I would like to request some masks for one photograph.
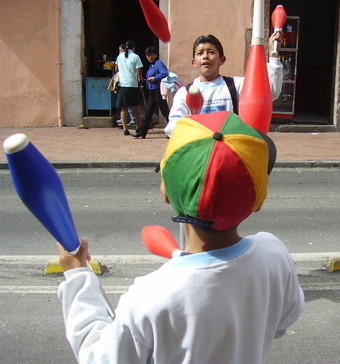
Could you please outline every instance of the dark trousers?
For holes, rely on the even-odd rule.
[[[148,95],[147,100],[144,111],[144,116],[142,124],[137,128],[136,133],[145,134],[146,136],[147,131],[150,127],[152,120],[153,113],[154,113],[158,107],[168,123],[169,112],[169,108],[166,100],[162,99],[162,96],[159,88],[154,90],[148,90]]]

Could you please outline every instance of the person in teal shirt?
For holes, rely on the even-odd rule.
[[[117,107],[121,109],[121,118],[123,126],[124,135],[130,135],[129,131],[127,128],[127,108],[133,105],[138,127],[141,123],[141,116],[139,92],[139,87],[138,82],[143,80],[142,73],[143,65],[139,56],[134,53],[135,48],[135,44],[132,40],[126,41],[125,51],[118,55],[116,62],[119,73],[119,77],[117,99]]]

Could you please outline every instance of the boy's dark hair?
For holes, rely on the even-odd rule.
[[[158,54],[158,53],[155,47],[147,47],[145,51],[145,55],[147,55],[147,56],[151,54],[159,55]]]
[[[214,45],[219,53],[220,57],[224,57],[224,53],[222,45],[220,41],[214,36],[209,34],[210,35],[205,36],[201,36],[196,39],[193,45],[193,59],[195,56],[195,51],[197,47],[199,44],[210,43]]]

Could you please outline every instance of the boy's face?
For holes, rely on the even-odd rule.
[[[147,55],[146,56],[147,60],[151,63],[155,62],[157,58],[157,54],[152,53]]]
[[[209,43],[202,43],[197,46],[195,51],[194,58],[192,61],[193,66],[198,70],[201,76],[201,80],[204,82],[213,80],[220,76],[219,69],[221,65],[223,65],[226,59],[223,55],[221,58],[217,49],[213,44]]]

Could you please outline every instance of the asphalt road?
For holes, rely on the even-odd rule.
[[[324,270],[325,261],[321,259],[311,261],[302,259],[312,253],[337,252],[339,248],[340,169],[288,169],[274,170],[271,177],[267,201],[261,211],[255,214],[240,226],[240,232],[244,235],[262,230],[272,232],[285,242],[292,253],[304,253],[297,263],[299,278],[306,297],[305,309],[299,321],[291,327],[284,338],[275,341],[267,364],[318,363],[339,363],[340,350],[338,329],[340,325],[340,273],[330,273]],[[45,276],[43,272],[48,259],[56,255],[53,240],[35,220],[18,199],[11,184],[10,176],[7,171],[0,171],[0,227],[1,231],[0,276],[0,364],[32,363],[37,364],[76,363],[65,337],[60,304],[56,295],[57,287],[64,278],[60,275]],[[117,303],[121,293],[125,292],[135,277],[149,272],[160,266],[163,260],[148,253],[143,246],[140,235],[141,228],[147,224],[160,224],[170,229],[177,238],[179,228],[168,218],[173,214],[170,206],[164,204],[158,189],[160,175],[148,170],[88,170],[64,171],[60,170],[60,174],[64,183],[79,234],[90,238],[92,256],[100,255],[108,270],[99,278],[113,305]]]
[[[171,207],[164,203],[159,191],[160,175],[150,170],[89,170],[64,170],[60,171],[79,235],[90,237],[92,254],[143,254],[147,253],[143,246],[140,233],[144,225],[154,224],[166,226],[178,239],[179,231],[178,224],[173,223],[170,218],[173,214]],[[253,215],[239,226],[242,235],[262,231],[272,232],[285,242],[292,253],[303,253],[333,251],[339,251],[340,185],[340,169],[335,168],[331,169],[293,169],[274,169],[271,176],[267,200],[261,210]],[[0,171],[0,224],[2,236],[1,255],[34,255],[55,254],[55,247],[50,236],[23,205],[14,191],[8,171]]]

